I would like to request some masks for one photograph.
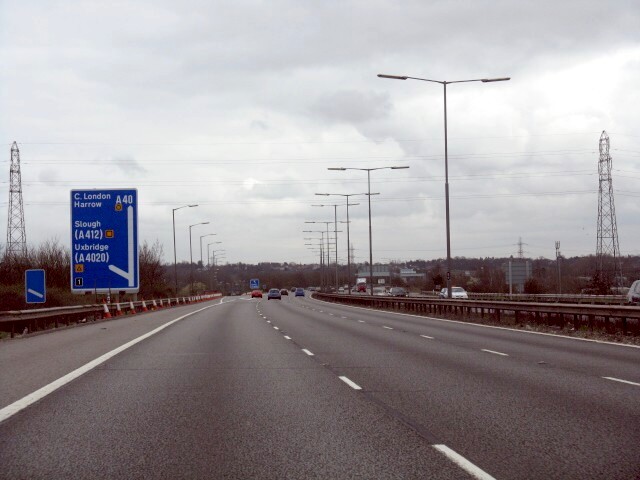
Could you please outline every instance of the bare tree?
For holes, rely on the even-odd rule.
[[[139,249],[140,293],[144,296],[152,296],[156,294],[165,294],[169,288],[165,276],[165,269],[162,264],[163,248],[159,241],[160,240],[156,240],[153,245],[149,245],[146,240]]]

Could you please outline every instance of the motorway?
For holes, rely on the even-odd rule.
[[[308,298],[283,297],[283,301],[250,299],[243,295],[0,342],[0,478],[241,478],[620,479],[640,479],[640,348],[328,304]]]

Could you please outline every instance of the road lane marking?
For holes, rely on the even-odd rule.
[[[424,335],[420,335],[421,337],[429,339],[433,339],[435,338],[430,336]]]
[[[442,453],[454,463],[478,480],[495,480],[495,478],[482,470],[462,456],[445,445],[441,444],[439,445],[433,445],[434,448]]]
[[[383,328],[391,330],[393,330],[393,328],[392,327],[384,326],[383,327]]]
[[[603,377],[601,378],[607,379],[613,381],[619,382],[636,386],[640,386],[640,383],[638,383],[621,379],[616,378],[612,377]]]
[[[349,379],[348,377],[344,376],[339,376],[340,379],[344,382],[351,387],[356,390],[361,390],[362,388],[354,382]]]
[[[288,340],[291,340],[291,337],[285,335],[284,338]]]
[[[267,323],[271,324],[270,323],[272,322],[267,320]]]
[[[0,423],[22,410],[45,397],[84,374],[90,371],[120,353],[161,331],[179,321],[202,311],[223,304],[217,303],[194,311],[179,317],[164,324],[151,331],[136,338],[104,354],[80,367],[9,405],[0,410]]]
[[[509,356],[508,354],[495,351],[486,349],[481,349],[481,351],[488,353],[490,353],[502,356]]]
[[[366,322],[362,320],[358,320],[359,323],[366,323]]]
[[[280,329],[276,326],[274,326],[272,327],[276,330],[278,330]]]
[[[306,353],[306,354],[310,356],[314,356],[314,354],[307,349],[302,349],[302,351]]]
[[[342,316],[340,317],[343,319],[348,319],[348,317]]]

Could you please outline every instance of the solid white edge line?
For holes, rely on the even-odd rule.
[[[429,339],[433,339],[435,338],[430,336],[424,335],[420,335],[421,337]]]
[[[344,304],[340,304],[341,307],[368,311],[370,312],[385,313],[393,315],[404,316],[415,318],[427,319],[436,321],[466,325],[472,327],[479,327],[483,328],[496,329],[525,334],[531,334],[554,337],[564,339],[588,342],[600,344],[610,345],[633,348],[640,349],[640,345],[635,345],[598,340],[562,335],[551,333],[530,331],[491,325],[487,325],[475,323],[425,316],[415,315],[404,313],[385,311],[381,311],[369,308],[352,306]],[[324,304],[328,303],[315,299],[311,300]]]
[[[433,445],[434,448],[444,454],[449,459],[468,473],[477,479],[482,480],[496,480],[495,478],[482,470],[462,456],[445,445],[441,444],[439,445]]]
[[[15,414],[86,373],[125,350],[161,331],[179,321],[185,318],[223,303],[218,304],[205,307],[189,313],[168,322],[147,333],[128,342],[106,353],[52,382],[5,407],[0,410],[0,424]]]
[[[486,349],[481,349],[481,351],[488,353],[494,354],[502,356],[509,356],[508,354],[495,351]]]
[[[302,349],[303,352],[310,356],[314,356],[314,354],[307,349]]]
[[[602,377],[602,378],[618,382],[632,385],[636,386],[640,386],[640,383],[638,383],[621,379],[616,378],[612,377]]]
[[[339,376],[340,379],[352,388],[356,390],[361,390],[362,388],[354,382],[349,379],[348,377],[344,376]]]

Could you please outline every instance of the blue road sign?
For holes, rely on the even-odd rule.
[[[116,189],[114,190],[71,190],[71,289],[73,293],[84,293],[88,292],[105,293],[123,291],[129,293],[137,293],[139,288],[138,233],[137,227],[138,219],[137,189]]]
[[[46,303],[46,279],[45,270],[39,269],[25,270],[25,297],[26,303]]]
[[[259,289],[260,287],[259,279],[251,279],[250,282],[250,288],[253,289]]]

